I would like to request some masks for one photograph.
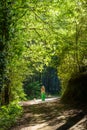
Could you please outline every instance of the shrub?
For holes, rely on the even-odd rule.
[[[2,106],[0,112],[0,126],[1,130],[6,130],[8,128],[9,129],[13,123],[15,123],[17,119],[21,114],[22,113],[22,109],[21,106],[17,105],[19,104],[15,102],[10,103],[8,106]]]

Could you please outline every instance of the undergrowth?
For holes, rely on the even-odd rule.
[[[19,104],[15,102],[10,103],[8,106],[2,106],[0,109],[0,130],[7,130],[12,126],[10,125],[14,124],[21,115],[22,114],[22,110],[21,106],[17,105]]]

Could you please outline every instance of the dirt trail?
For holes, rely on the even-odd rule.
[[[23,115],[17,122],[10,130],[87,130],[87,116],[86,111],[84,111],[81,109],[77,109],[73,108],[73,109],[60,103],[60,99],[54,99],[52,100],[47,100],[44,102],[39,101],[41,100],[35,101],[35,100],[31,102],[22,102],[23,107],[24,109],[24,113]]]

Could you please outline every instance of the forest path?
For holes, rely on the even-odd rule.
[[[46,98],[45,101],[43,101],[40,99],[36,99],[28,101],[24,101],[20,102],[20,105],[23,106],[32,105],[44,103],[48,102],[52,102],[58,99],[60,99],[60,97],[53,97],[49,98]]]
[[[86,116],[87,110],[86,112],[81,109],[76,109],[71,107],[71,108],[66,105],[64,105],[61,103],[59,98],[55,98],[51,99],[46,99],[45,103],[40,100],[35,100],[24,102],[23,101],[21,105],[22,105],[24,109],[24,113],[23,115],[17,122],[10,130],[87,130],[87,114]]]

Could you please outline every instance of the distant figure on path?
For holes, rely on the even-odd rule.
[[[43,85],[41,88],[41,97],[42,101],[45,101],[46,96],[45,93],[45,87]]]

